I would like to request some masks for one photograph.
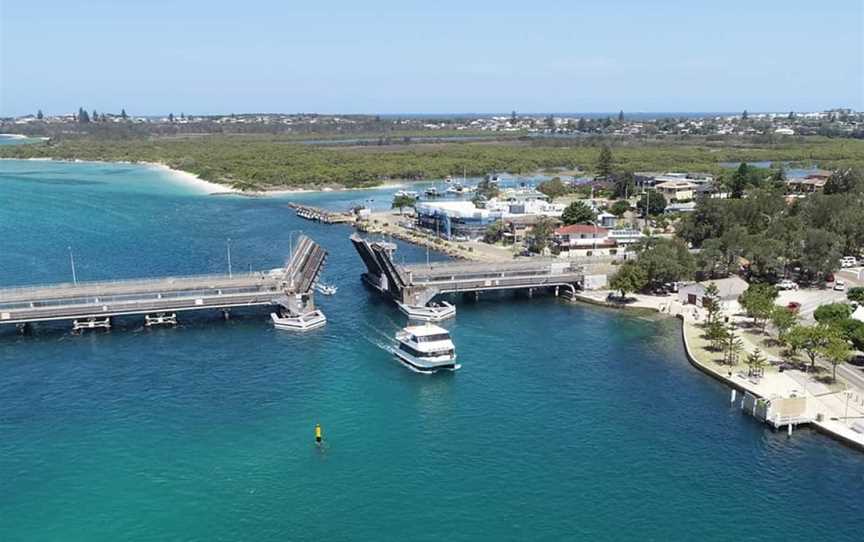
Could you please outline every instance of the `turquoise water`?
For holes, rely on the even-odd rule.
[[[31,338],[0,331],[0,541],[230,540],[861,540],[864,456],[805,429],[790,438],[764,428],[729,406],[728,390],[690,367],[684,357],[676,323],[561,303],[552,298],[485,297],[478,303],[459,302],[459,316],[449,323],[463,367],[457,374],[417,375],[400,366],[374,344],[405,324],[394,308],[360,286],[361,263],[348,242],[349,228],[300,221],[285,205],[287,199],[205,195],[154,170],[130,166],[0,161],[0,285],[69,280],[68,246],[73,246],[81,280],[225,270],[225,239],[231,237],[234,268],[278,266],[287,254],[291,230],[303,229],[330,250],[325,279],[340,286],[336,297],[318,299],[330,322],[324,329],[302,335],[274,331],[262,313],[239,314],[226,323],[214,315],[197,317],[174,329],[146,330],[134,319],[109,332],[73,337],[63,327],[41,328]],[[341,206],[346,194],[306,194],[306,201]],[[311,443],[314,423],[322,423],[328,443],[323,453]],[[426,258],[421,250],[401,244],[398,253],[410,261]],[[350,193],[360,199],[381,190]]]

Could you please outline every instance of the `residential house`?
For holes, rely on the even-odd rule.
[[[596,225],[574,224],[557,228],[554,232],[554,239],[553,246],[560,257],[590,256],[599,255],[616,255],[618,250],[616,241],[610,237],[608,229]]]
[[[694,199],[695,194],[696,184],[687,180],[677,180],[664,182],[656,185],[655,190],[661,194],[669,201],[676,202],[689,201]]]

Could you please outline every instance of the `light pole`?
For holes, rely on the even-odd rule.
[[[77,286],[77,278],[75,266],[74,258],[71,246],[67,246],[68,250],[70,259],[71,271],[72,272],[73,284]]]
[[[232,274],[231,251],[231,240],[229,237],[226,241],[227,258],[228,270],[229,278],[232,278]]]

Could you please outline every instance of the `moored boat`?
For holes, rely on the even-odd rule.
[[[396,333],[395,337],[397,344],[392,350],[395,356],[406,365],[413,370],[424,373],[432,373],[442,370],[455,371],[461,367],[456,362],[455,347],[447,330],[438,326],[428,323],[423,325],[406,327]]]

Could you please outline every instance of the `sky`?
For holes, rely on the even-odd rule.
[[[71,112],[82,106],[89,110],[146,115],[263,112],[374,113],[608,112],[668,112],[813,111],[842,106],[864,111],[864,0],[801,1],[797,0],[725,0],[721,2],[606,0],[599,1],[411,0],[232,1],[0,0],[0,116]]]

